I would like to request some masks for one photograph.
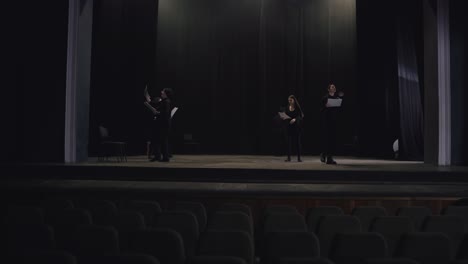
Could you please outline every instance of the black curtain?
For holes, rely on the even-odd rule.
[[[95,0],[93,14],[93,36],[91,82],[90,115],[90,126],[89,149],[90,155],[94,155],[98,152],[99,133],[98,126],[102,124],[107,127],[112,137],[117,140],[126,140],[129,144],[128,153],[144,153],[146,145],[144,136],[145,110],[143,104],[143,92],[146,85],[149,87],[154,86],[156,30],[158,0]]]
[[[414,12],[408,12],[408,9],[402,9],[397,18],[397,49],[398,71],[399,102],[400,110],[400,139],[399,141],[401,158],[412,160],[423,160],[424,156],[424,139],[423,110],[421,90],[416,47],[416,23],[413,22]]]
[[[331,81],[347,93],[347,106],[342,123],[342,138],[344,142],[352,140],[354,132],[355,70],[356,62],[355,1],[303,0],[286,1],[282,0],[197,0],[160,0],[158,13],[156,85],[151,92],[156,93],[164,87],[171,87],[176,91],[177,103],[180,107],[177,123],[183,123],[173,132],[180,134],[180,140],[184,134],[192,135],[193,139],[201,143],[203,152],[230,153],[274,153],[280,140],[274,132],[273,119],[280,107],[286,105],[288,95],[295,94],[300,101],[305,112],[304,153],[319,153],[319,102]]]

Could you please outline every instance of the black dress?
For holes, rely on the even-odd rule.
[[[334,160],[332,158],[336,151],[337,135],[337,128],[338,120],[342,107],[326,107],[328,99],[340,99],[344,98],[339,96],[337,92],[333,96],[327,93],[321,100],[321,140],[322,156],[328,160]]]
[[[285,121],[289,123],[287,123],[286,136],[287,134],[287,149],[288,161],[291,160],[291,155],[293,141],[296,146],[298,161],[301,161],[301,141],[302,119],[303,119],[302,112],[298,109],[296,108],[292,111],[291,112],[288,106],[285,114],[292,118]],[[289,122],[293,119],[297,120],[292,124]]]

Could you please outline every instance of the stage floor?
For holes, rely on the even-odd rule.
[[[386,182],[404,182],[449,183],[464,182],[468,183],[468,167],[440,167],[417,162],[389,160],[369,159],[349,157],[335,157],[339,165],[329,165],[321,163],[318,156],[303,156],[303,162],[299,163],[297,161],[285,162],[284,157],[272,156],[226,155],[175,155],[170,163],[158,162],[149,162],[146,156],[131,156],[127,158],[128,162],[117,162],[114,157],[108,161],[100,161],[94,157],[89,158],[88,162],[72,164],[57,163],[17,164],[11,168],[15,173],[9,176],[13,178],[22,178],[27,177],[40,178],[47,174],[47,178],[64,179],[126,180],[139,181],[186,181],[209,182],[253,182],[262,183],[271,182],[302,183],[306,182],[335,183]]]
[[[200,168],[245,169],[290,170],[343,170],[347,171],[352,170],[389,170],[394,171],[405,170],[420,171],[424,170],[429,171],[443,169],[443,167],[438,167],[424,164],[423,162],[413,161],[382,160],[380,159],[368,159],[352,157],[336,157],[335,159],[339,165],[329,165],[321,163],[318,156],[308,156],[302,157],[303,161],[298,163],[295,156],[291,162],[285,162],[285,157],[272,156],[246,155],[175,155],[169,163],[161,162],[149,162],[146,156],[131,156],[127,158],[127,162],[118,162],[116,158],[110,158],[106,161],[100,161],[95,157],[90,157],[88,162],[80,164],[87,166],[111,166],[134,167],[180,168]]]

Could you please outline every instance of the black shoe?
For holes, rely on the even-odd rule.
[[[163,159],[159,161],[161,162],[169,162],[170,161],[169,158],[163,158]]]
[[[297,161],[299,162],[303,162],[302,161],[299,157]]]
[[[320,160],[323,164],[324,163],[326,162],[326,158],[323,152],[322,154],[321,152],[320,156]]]
[[[333,159],[333,158],[328,158],[326,164],[336,165],[338,163],[334,160]]]
[[[292,160],[289,158],[284,161],[286,162],[290,162]]]
[[[160,158],[155,157],[151,159],[150,162],[160,161]]]

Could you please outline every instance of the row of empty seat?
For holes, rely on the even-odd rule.
[[[178,202],[163,210],[158,202],[129,200],[117,203],[102,200],[90,201],[51,200],[40,203],[37,207],[9,206],[4,220],[6,236],[10,255],[33,255],[50,256],[55,254],[84,263],[111,261],[118,263],[158,263],[256,263],[332,263],[401,263],[414,263],[415,259],[421,263],[456,263],[464,263],[468,257],[466,230],[468,207],[450,206],[443,211],[444,215],[432,216],[426,207],[400,208],[396,216],[389,216],[382,207],[358,207],[348,216],[338,207],[323,207],[311,208],[304,217],[292,206],[270,206],[265,209],[261,221],[255,226],[251,209],[244,204],[225,204],[208,216],[202,203],[188,202]],[[136,258],[140,258],[142,262],[137,262]]]

